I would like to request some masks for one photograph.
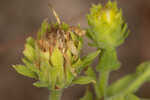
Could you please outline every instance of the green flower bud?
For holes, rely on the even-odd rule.
[[[88,35],[95,43],[98,47],[103,48],[113,48],[119,46],[124,41],[128,34],[127,28],[127,24],[124,22],[121,10],[118,9],[116,3],[117,2],[113,2],[109,1],[103,8],[102,5],[93,5],[93,6],[90,13],[87,17],[88,19],[88,23],[90,27],[88,31]]]
[[[72,67],[73,63],[77,63],[76,62],[79,58],[80,60],[79,55],[82,43],[82,38],[77,35],[79,34],[74,32],[76,31],[74,30],[66,24],[63,23],[63,24],[58,25],[60,24],[51,25],[51,26],[44,34],[39,32],[39,34],[42,34],[41,37],[37,40],[37,44],[40,49],[40,52],[44,54],[45,53],[48,55],[44,55],[43,58],[49,58],[48,61],[47,61],[51,69],[48,72],[53,75],[49,76],[45,76],[47,77],[51,77],[52,80],[56,80],[54,82],[52,81],[48,84],[51,84],[50,88],[53,89],[60,89],[65,87],[69,85],[77,74],[76,71],[77,71],[76,69]],[[42,63],[46,62],[46,60],[43,60]],[[42,58],[43,57],[39,58],[42,59]],[[46,56],[49,55],[48,57]],[[44,66],[39,66],[42,67]],[[56,73],[54,74],[51,73]],[[54,72],[51,72],[52,71]]]
[[[81,71],[81,70],[89,64],[90,64],[93,59],[98,55],[99,51],[81,59],[80,56],[80,51],[82,47],[82,38],[81,36],[85,34],[85,31],[80,29],[79,27],[71,27],[66,24],[62,23],[63,24],[49,24],[45,19],[37,35],[37,39],[32,39],[34,38],[29,37],[25,45],[25,49],[23,52],[24,56],[25,56],[22,60],[24,64],[25,65],[15,65],[13,66],[16,70],[19,73],[25,76],[29,77],[34,78],[39,81],[33,84],[35,85],[33,86],[42,87],[47,87],[51,90],[60,90],[66,87],[68,87]]]

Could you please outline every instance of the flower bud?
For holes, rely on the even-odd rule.
[[[93,5],[93,6],[90,13],[87,17],[88,19],[88,23],[90,27],[88,31],[88,35],[95,43],[98,47],[103,48],[113,48],[118,46],[124,41],[128,34],[127,28],[127,24],[124,22],[121,10],[118,9],[116,3],[117,2],[113,2],[109,1],[103,8],[102,5]]]
[[[81,70],[89,64],[90,64],[93,59],[98,55],[99,51],[88,56],[83,59],[80,58],[80,52],[82,45],[82,40],[81,36],[85,34],[85,31],[80,29],[79,27],[71,27],[66,24],[62,23],[63,24],[49,24],[45,19],[37,35],[37,39],[36,40],[30,37],[27,39],[27,43],[25,45],[25,49],[23,53],[25,57],[21,60],[23,61],[25,65],[15,65],[13,66],[16,70],[19,73],[25,76],[26,76],[37,79],[38,80],[34,85],[34,86],[41,87],[47,87],[51,90],[57,90],[62,89],[69,86],[75,78],[79,74]]]

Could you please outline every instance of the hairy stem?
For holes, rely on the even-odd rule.
[[[51,91],[49,96],[49,100],[60,100],[61,99],[62,91]]]

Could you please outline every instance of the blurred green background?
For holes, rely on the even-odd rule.
[[[0,100],[48,100],[48,93],[47,89],[33,87],[32,82],[36,81],[17,74],[13,68],[11,68],[11,65],[21,63],[22,52],[24,48],[25,39],[29,36],[35,36],[36,33],[41,23],[44,19],[48,17],[50,21],[56,22],[48,8],[48,3],[51,3],[57,12],[60,16],[61,20],[71,25],[76,25],[80,23],[83,28],[87,27],[86,15],[89,11],[91,4],[104,3],[108,0],[0,0]],[[118,54],[119,58],[122,63],[121,69],[112,73],[110,80],[111,83],[116,80],[120,77],[128,73],[134,72],[137,65],[143,61],[150,60],[150,4],[150,0],[118,0],[118,7],[122,8],[125,19],[127,22],[130,30],[130,34],[128,38],[124,44],[118,48]],[[83,86],[76,85],[64,90],[63,100],[78,100],[83,94],[85,90]],[[150,98],[150,83],[145,83],[140,89],[137,93],[138,96]],[[82,54],[85,54],[95,49],[87,47],[87,43],[85,43]],[[93,65],[96,65],[97,61],[95,61]],[[86,37],[84,41],[87,41]]]

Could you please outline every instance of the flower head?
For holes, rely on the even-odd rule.
[[[127,36],[128,35],[127,28],[127,24],[124,22],[121,10],[117,8],[117,6],[116,2],[113,2],[109,1],[104,7],[101,5],[93,5],[93,6],[89,15],[87,16],[89,25],[90,27],[88,34],[93,41],[101,48],[106,48],[110,47],[113,48],[119,46],[124,40]]]
[[[62,89],[70,85],[75,78],[79,74],[81,70],[89,64],[90,64],[93,59],[98,55],[99,51],[95,53],[94,53],[90,56],[84,57],[82,60],[80,57],[80,52],[82,45],[82,37],[85,33],[86,32],[79,27],[71,27],[68,25],[64,23],[60,24],[49,24],[47,20],[44,20],[39,31],[37,35],[37,39],[33,39],[32,37],[27,38],[27,41],[25,45],[25,49],[23,52],[24,56],[25,56],[22,60],[24,64],[25,65],[15,65],[13,66],[16,70],[19,73],[25,76],[26,76],[37,79],[38,80],[34,85],[34,86],[41,87],[47,87],[51,90],[57,90]]]

